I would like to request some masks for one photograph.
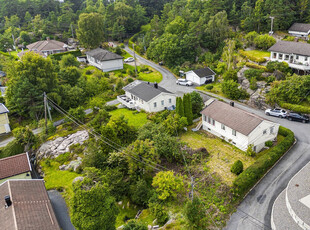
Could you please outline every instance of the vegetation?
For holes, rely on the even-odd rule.
[[[235,161],[231,168],[231,172],[237,175],[238,175],[243,172],[243,164],[240,160],[236,160],[238,161]]]

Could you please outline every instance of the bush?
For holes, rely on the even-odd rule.
[[[292,71],[288,64],[288,63],[285,62],[271,61],[269,62],[268,62],[266,66],[268,71],[271,72],[273,72],[277,70],[283,73],[291,73]]]
[[[71,155],[68,151],[67,153],[61,154],[57,157],[56,156],[55,161],[59,163],[61,165],[65,164],[64,163],[69,161],[71,157]]]
[[[256,153],[253,149],[253,144],[250,144],[247,149],[246,154],[249,156],[255,156]]]
[[[280,126],[279,130],[279,134],[285,137],[278,145],[273,148],[267,153],[258,158],[255,162],[239,175],[235,180],[233,184],[234,190],[235,195],[239,196],[243,196],[250,188],[254,186],[257,181],[267,172],[270,167],[274,165],[277,160],[291,147],[295,140],[294,133],[290,130],[281,126]]]
[[[245,63],[246,66],[251,68],[264,70],[266,73],[268,71],[266,66],[264,66],[248,62]]]
[[[148,229],[146,225],[142,223],[137,221],[138,220],[131,220],[124,226],[123,230],[148,230]]]
[[[267,77],[267,78],[266,82],[269,83],[271,83],[275,81],[276,80],[275,76],[271,76]]]
[[[76,57],[81,56],[82,54],[80,50],[76,50],[74,51],[70,51],[61,53],[53,54],[49,55],[50,57],[56,60],[61,60],[62,58],[62,56],[70,54]]]
[[[298,105],[282,102],[280,102],[279,105],[284,108],[295,112],[301,113],[310,114],[310,108],[306,106]]]
[[[240,50],[239,51],[239,52],[241,56],[250,60],[254,62],[261,63],[267,62],[266,61],[266,59],[262,57],[258,57],[250,55],[251,54],[244,52],[246,51]]]
[[[231,170],[231,172],[237,175],[238,175],[243,172],[243,163],[239,160],[238,160],[232,165]]]
[[[221,86],[222,86],[222,92],[229,98],[235,100],[244,99],[249,96],[248,95],[246,91],[242,89],[238,89],[239,85],[238,83],[233,81],[234,80],[230,80],[228,81],[224,81]]]
[[[264,34],[266,35],[261,35],[257,36],[254,40],[254,43],[257,48],[266,50],[276,43],[275,37],[274,39],[273,37],[268,35],[269,34]]]
[[[168,221],[169,217],[167,212],[164,208],[162,204],[157,201],[158,202],[152,202],[154,201],[150,202],[149,203],[149,207],[151,211],[152,214],[156,217],[157,221],[158,224],[163,225]],[[152,198],[151,199],[152,201]]]
[[[109,112],[117,109],[117,106],[113,105],[105,105],[104,108],[107,112]]]
[[[265,72],[261,69],[249,69],[244,71],[244,76],[248,79],[250,80],[252,78],[256,78],[257,80],[261,80],[262,78],[262,73]]]
[[[225,81],[232,80],[236,82],[237,82],[238,78],[237,76],[237,72],[238,71],[231,69],[227,71],[223,74],[223,78]]]
[[[213,89],[213,85],[207,85],[206,84],[205,89],[210,90],[211,90]]]
[[[266,143],[265,141],[265,146],[270,147],[274,146],[273,145],[273,141],[267,141]]]
[[[258,88],[257,85],[257,81],[255,77],[252,77],[250,80],[250,89],[252,90],[256,90]]]

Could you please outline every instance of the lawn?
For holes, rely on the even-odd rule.
[[[124,115],[125,118],[128,119],[128,124],[138,128],[144,125],[148,121],[147,118],[147,114],[143,112],[138,112],[135,110],[131,110],[123,108],[121,109],[119,109],[111,111],[110,113],[112,117],[118,117],[122,115]]]
[[[201,86],[196,87],[196,89],[204,91],[213,93],[223,97],[224,97],[226,96],[222,93],[221,84],[222,83],[216,82],[213,83]],[[209,86],[210,86],[210,85],[214,87],[210,90],[209,90],[205,87]]]
[[[120,55],[124,57],[124,59],[131,57],[133,56],[131,55],[127,52],[124,50],[122,50],[122,55]]]
[[[139,76],[138,79],[141,80],[149,82],[157,82],[157,83],[161,82],[163,78],[161,73],[148,66],[149,71],[143,72],[139,72]]]
[[[249,51],[245,51],[245,53],[249,54],[249,55],[257,57],[262,58],[270,57],[270,52],[266,51],[256,50],[251,50]]]

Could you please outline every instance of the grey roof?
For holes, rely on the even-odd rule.
[[[0,114],[7,113],[9,113],[9,111],[4,104],[0,103]]]
[[[162,93],[165,93],[174,94],[159,86],[157,87],[159,88],[155,88],[155,84],[151,83],[147,83],[142,81],[136,80],[123,88],[123,90],[129,92],[134,95],[143,100],[147,102]]]
[[[303,32],[309,32],[310,28],[310,24],[302,23],[294,23],[289,29],[288,31],[292,31]]]
[[[86,54],[94,58],[99,61],[106,61],[119,59],[123,59],[123,57],[117,54],[104,49],[98,48],[87,52],[86,53]]]
[[[301,55],[310,56],[310,44],[302,42],[281,41],[278,42],[268,49],[268,51],[278,52],[290,54],[296,54]]]
[[[195,70],[193,70],[194,73],[201,78],[212,75],[215,75],[215,72],[208,67],[207,68],[203,68]]]
[[[200,113],[211,118],[218,122],[223,124],[228,127],[234,130],[247,136],[260,124],[260,123],[266,119],[264,119],[256,115],[235,107],[229,105],[229,104],[219,101],[215,100]]]
[[[47,39],[47,40],[42,41],[38,41],[34,43],[27,45],[27,48],[31,51],[41,52],[45,51],[56,50],[61,50],[66,51],[66,48],[64,47],[68,46],[64,43],[59,41]]]

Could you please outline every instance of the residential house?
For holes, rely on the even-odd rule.
[[[270,60],[273,61],[285,62],[288,63],[289,67],[296,71],[298,73],[302,73],[306,74],[309,73],[310,69],[310,44],[303,42],[302,42],[280,41],[278,42],[268,49],[271,53]]]
[[[44,184],[44,180],[8,180],[0,184],[0,229],[7,230],[60,230],[60,228]]]
[[[87,58],[87,62],[88,60],[89,64],[98,68],[105,72],[116,70],[123,69],[123,57],[117,54],[104,49],[98,48],[93,50],[86,52]]]
[[[152,83],[136,80],[123,88],[126,94],[117,97],[119,101],[125,106],[132,109],[142,109],[148,112],[158,112],[167,109],[174,109],[176,104],[176,95],[157,85],[157,83]]]
[[[203,68],[195,70],[192,70],[185,73],[186,77],[187,80],[191,81],[196,84],[199,85],[201,85],[213,82],[215,81],[215,77],[216,73],[208,67],[207,68]]]
[[[45,57],[46,57],[51,54],[66,52],[67,50],[68,45],[62,42],[54,40],[49,39],[51,38],[46,38],[48,39],[43,41],[38,41],[34,43],[27,45],[27,47],[29,51],[23,51],[18,54],[19,58],[20,57],[26,52],[27,52],[31,51],[39,54]]]
[[[4,104],[0,103],[0,134],[8,133],[12,131],[11,130],[10,128],[8,115],[9,111]],[[3,89],[3,92],[5,92],[5,89]],[[2,93],[2,88],[1,91]]]
[[[31,179],[31,170],[32,172],[31,165],[29,159],[29,157],[27,153],[24,153],[16,155],[0,159],[0,183],[2,183],[5,181],[9,179]]]
[[[295,23],[289,28],[288,33],[291,35],[297,37],[304,37],[308,39],[308,35],[310,34],[310,24],[302,23]]]
[[[213,99],[209,99],[212,101],[207,102],[208,106],[201,112],[202,116],[202,125],[203,129],[229,142],[234,145],[241,150],[246,151],[249,145],[253,144],[253,151],[258,152],[265,146],[265,142],[272,141],[276,139],[279,127],[279,124],[270,121],[262,118],[256,115],[235,107],[224,102],[218,101]]]

